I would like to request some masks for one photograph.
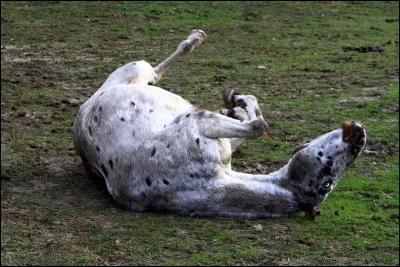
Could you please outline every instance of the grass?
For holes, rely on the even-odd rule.
[[[398,2],[228,2],[24,2],[1,1],[2,66],[1,123],[1,265],[325,265],[399,265],[399,259],[399,110]],[[116,205],[99,184],[88,178],[72,145],[72,125],[78,106],[71,98],[83,103],[115,68],[130,61],[144,59],[154,65],[168,56],[193,28],[203,29],[208,35],[208,41],[189,56],[171,68],[158,85],[180,95],[197,105],[214,111],[222,106],[220,91],[231,88],[257,97],[264,117],[272,127],[272,137],[248,141],[233,158],[233,167],[238,170],[258,173],[281,167],[290,156],[293,148],[341,125],[344,120],[358,120],[367,127],[367,153],[362,154],[321,207],[322,215],[313,222],[307,221],[301,213],[277,219],[257,220],[202,218],[187,218],[169,214],[126,211]],[[342,50],[343,46],[358,46],[381,45],[386,51],[366,53]]]

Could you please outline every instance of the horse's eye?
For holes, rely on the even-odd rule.
[[[324,195],[330,191],[331,189],[332,182],[331,180],[327,180],[329,181],[325,181],[322,185],[321,184],[318,190],[318,192],[320,195]]]
[[[331,181],[327,181],[323,183],[322,186],[323,189],[329,189],[331,185]]]

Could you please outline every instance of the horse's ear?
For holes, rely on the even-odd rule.
[[[296,153],[309,145],[309,143],[306,143],[297,147],[292,151],[292,155],[296,154]]]

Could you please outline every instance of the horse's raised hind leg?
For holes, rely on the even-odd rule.
[[[202,44],[206,39],[207,38],[205,32],[201,30],[193,30],[186,40],[182,41],[179,45],[175,52],[162,62],[160,64],[153,68],[153,70],[156,75],[154,79],[153,84],[160,80],[163,75],[169,67],[173,62],[189,53]]]
[[[145,85],[150,84],[155,84],[162,76],[173,62],[187,54],[206,40],[206,35],[203,31],[199,30],[193,30],[186,40],[182,41],[175,52],[160,64],[154,68],[147,62],[143,60],[131,62],[124,65],[115,70],[107,79],[101,87],[100,90],[104,90],[116,85],[129,84],[141,84]]]

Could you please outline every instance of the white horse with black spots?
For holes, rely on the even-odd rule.
[[[237,172],[231,169],[231,153],[247,138],[258,138],[267,131],[268,125],[264,120],[255,97],[251,95],[243,95],[235,91],[227,92],[224,96],[226,109],[214,112],[198,108],[179,96],[153,85],[160,79],[172,62],[191,51],[205,41],[206,35],[202,30],[193,30],[186,40],[182,41],[175,52],[155,68],[145,61],[130,62],[114,71],[105,82],[79,109],[73,127],[73,138],[75,147],[88,171],[105,180],[108,191],[117,202],[127,208],[138,211],[149,210],[170,211],[189,216],[209,216],[255,218],[274,217],[305,210],[308,218],[313,219],[318,212],[315,208],[326,198],[364,147],[366,140],[366,133],[362,124],[354,121],[343,123],[342,128],[325,134],[295,150],[294,154],[287,164],[277,171],[266,175],[255,175]]]

